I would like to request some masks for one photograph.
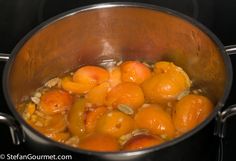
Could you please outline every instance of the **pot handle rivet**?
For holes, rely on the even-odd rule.
[[[4,124],[8,125],[8,126],[10,129],[10,133],[12,138],[13,144],[18,145],[19,145],[24,142],[25,142],[25,135],[20,125],[18,125],[13,117],[9,115],[2,113],[0,113],[0,123],[4,123]]]

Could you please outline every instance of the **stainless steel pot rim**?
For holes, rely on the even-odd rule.
[[[229,95],[232,83],[232,67],[230,59],[225,50],[223,45],[217,37],[208,29],[203,25],[197,21],[181,13],[166,8],[148,4],[144,3],[120,2],[110,2],[108,3],[103,3],[85,6],[86,7],[81,7],[65,12],[53,17],[36,27],[31,31],[16,45],[11,54],[10,58],[5,66],[4,70],[3,79],[3,89],[5,98],[10,109],[13,114],[20,123],[25,127],[31,131],[36,135],[55,146],[71,151],[78,153],[81,153],[98,156],[101,155],[124,155],[131,156],[139,154],[144,154],[150,152],[157,151],[169,147],[178,143],[190,137],[207,125],[214,118],[224,105],[224,103]],[[202,123],[200,125],[189,132],[175,139],[166,142],[156,147],[152,147],[137,151],[131,151],[109,152],[99,152],[89,151],[71,147],[64,144],[53,141],[45,136],[41,134],[34,129],[24,121],[20,114],[16,111],[14,106],[9,96],[8,85],[8,80],[10,71],[12,63],[16,60],[14,59],[20,49],[28,39],[38,31],[59,20],[72,15],[82,12],[104,8],[113,8],[115,7],[129,7],[149,9],[163,12],[177,17],[183,19],[197,27],[210,37],[214,42],[218,46],[223,58],[226,65],[226,72],[228,81],[225,88],[223,97],[219,101],[216,106],[214,112]]]

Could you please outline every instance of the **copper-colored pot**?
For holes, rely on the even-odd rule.
[[[206,129],[208,125],[222,108],[231,88],[232,76],[231,64],[223,46],[219,40],[207,29],[196,21],[181,14],[160,7],[143,4],[125,3],[109,3],[80,8],[58,16],[42,24],[27,35],[14,49],[6,66],[3,81],[4,93],[9,106],[15,117],[22,127],[26,137],[27,143],[34,142],[31,146],[36,147],[39,145],[45,147],[40,149],[58,149],[55,151],[70,152],[86,160],[152,160],[159,157],[163,160],[180,160],[184,158],[189,161],[191,159],[187,157],[183,157],[186,152],[192,155],[192,160],[197,159],[199,151],[188,152],[190,146],[204,142],[198,140],[204,131],[205,139],[214,133],[210,130]],[[141,60],[152,63],[162,60],[171,61],[185,70],[193,82],[193,88],[203,87],[215,104],[215,110],[201,125],[181,137],[165,143],[159,146],[134,152],[101,153],[88,151],[77,149],[58,143],[52,141],[38,133],[27,124],[16,111],[15,107],[22,97],[27,95],[50,79],[66,72],[77,68],[82,65],[95,64],[100,64],[104,65],[120,61],[121,60]],[[184,150],[176,153],[175,148]],[[206,134],[206,131],[210,132],[212,134]]]

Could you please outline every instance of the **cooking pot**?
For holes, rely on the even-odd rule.
[[[195,20],[174,11],[164,8],[156,6],[138,3],[111,3],[99,4],[75,9],[55,17],[45,22],[37,27],[23,38],[16,46],[12,52],[9,59],[7,55],[2,54],[1,59],[6,59],[7,63],[4,70],[3,81],[3,88],[6,101],[14,117],[0,113],[0,121],[9,125],[11,132],[14,144],[25,144],[39,153],[66,154],[68,153],[84,161],[89,160],[100,160],[149,161],[153,160],[174,161],[186,161],[201,160],[199,156],[208,154],[200,148],[197,148],[200,144],[202,147],[209,146],[207,140],[215,134],[224,137],[224,123],[226,119],[236,113],[236,108],[232,106],[221,112],[230,91],[232,82],[232,71],[231,62],[227,52],[236,50],[232,47],[226,49],[214,34],[205,27]],[[170,61],[181,67],[187,72],[193,83],[193,88],[203,88],[214,103],[216,108],[205,121],[189,132],[180,137],[157,146],[137,151],[121,152],[95,152],[83,150],[55,142],[44,136],[28,125],[17,111],[16,107],[23,97],[31,93],[37,88],[41,86],[48,80],[61,74],[77,68],[82,65],[108,65],[122,60],[140,60],[150,63],[162,60]]]

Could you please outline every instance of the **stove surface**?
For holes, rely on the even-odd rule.
[[[6,0],[0,0],[0,4],[1,8],[0,13],[0,53],[10,53],[16,44],[26,33],[39,24],[51,17],[57,14],[77,7],[100,2],[109,2],[104,0],[100,1],[72,0],[69,1],[65,0],[19,0],[10,1]],[[157,2],[156,0],[140,1],[139,2],[145,2],[170,8],[176,10],[196,19],[205,25],[216,34],[218,38],[222,41],[224,45],[229,45],[236,44],[236,21],[232,21],[236,14],[232,11],[236,10],[236,3],[232,0],[225,1],[215,0],[202,1],[198,0],[179,0],[177,4],[175,0],[160,0]],[[235,126],[236,122],[236,117],[231,117],[227,123],[227,133],[226,137],[223,141],[224,152],[223,161],[236,161],[235,151],[236,153],[236,130]],[[0,153],[30,153],[30,149],[27,149],[24,145],[14,146],[12,143],[9,130],[7,126],[0,124]],[[2,86],[0,86],[0,112],[11,114],[5,101],[2,90]],[[226,107],[232,104],[236,103],[236,83],[233,85],[231,93],[226,103]],[[217,143],[212,145],[213,150],[208,150],[217,152],[215,154],[209,153],[209,155],[215,155],[209,158],[217,158],[218,152],[217,154],[218,148]],[[236,52],[235,56],[231,56],[234,71],[236,71]],[[0,80],[2,80],[4,62],[0,62]],[[236,74],[235,73],[234,80],[236,79]]]

